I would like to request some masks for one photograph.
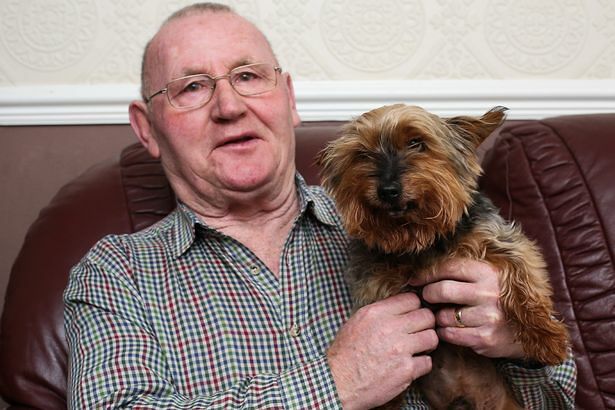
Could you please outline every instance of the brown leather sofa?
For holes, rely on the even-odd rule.
[[[481,146],[485,173],[481,186],[500,208],[504,217],[516,219],[527,233],[541,245],[547,260],[555,292],[555,302],[570,330],[578,367],[577,406],[583,409],[615,409],[615,114],[552,117],[541,121],[509,121]],[[0,394],[14,408],[62,409],[66,407],[67,351],[64,337],[62,294],[69,270],[94,243],[105,234],[132,232],[148,226],[170,212],[175,205],[175,199],[158,161],[152,160],[141,147],[133,145],[123,150],[117,160],[97,165],[61,189],[32,225],[13,267],[6,295],[0,335]],[[312,160],[325,141],[333,137],[340,123],[330,122],[303,123],[297,130],[297,160],[299,169],[310,183],[318,183],[317,170]]]

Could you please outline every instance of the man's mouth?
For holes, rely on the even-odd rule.
[[[244,144],[251,141],[255,139],[256,138],[250,135],[244,135],[238,137],[230,138],[226,139],[219,144],[219,147],[238,145]]]

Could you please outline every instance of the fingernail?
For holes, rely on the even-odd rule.
[[[416,286],[420,285],[420,280],[419,282],[418,278],[412,277],[406,282],[412,286]]]

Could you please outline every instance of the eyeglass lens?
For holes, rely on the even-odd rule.
[[[189,76],[177,79],[169,83],[167,89],[167,95],[171,104],[176,107],[183,108],[193,107],[207,103],[211,99],[217,81],[227,77],[231,85],[238,94],[246,96],[259,94],[270,90],[274,88],[276,84],[276,77],[275,68],[269,64],[253,64],[235,68],[229,72],[229,74],[213,78],[207,75],[197,75]]]

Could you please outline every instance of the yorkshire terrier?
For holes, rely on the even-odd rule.
[[[411,275],[428,275],[448,258],[461,257],[487,261],[499,271],[500,304],[506,318],[513,326],[516,339],[522,343],[526,360],[546,365],[559,364],[568,357],[568,334],[563,322],[556,320],[544,261],[536,245],[525,236],[518,227],[500,217],[490,200],[478,191],[478,178],[482,171],[476,153],[477,146],[504,121],[506,108],[496,107],[479,117],[461,116],[443,119],[419,107],[396,104],[375,109],[360,116],[343,127],[340,138],[330,142],[319,155],[322,183],[334,200],[351,240],[349,261],[346,277],[356,308],[407,290]],[[521,408],[491,359],[478,355],[470,349],[441,342],[433,354],[433,370],[417,381],[419,391],[434,409],[517,409]],[[399,409],[406,393],[382,407]]]

